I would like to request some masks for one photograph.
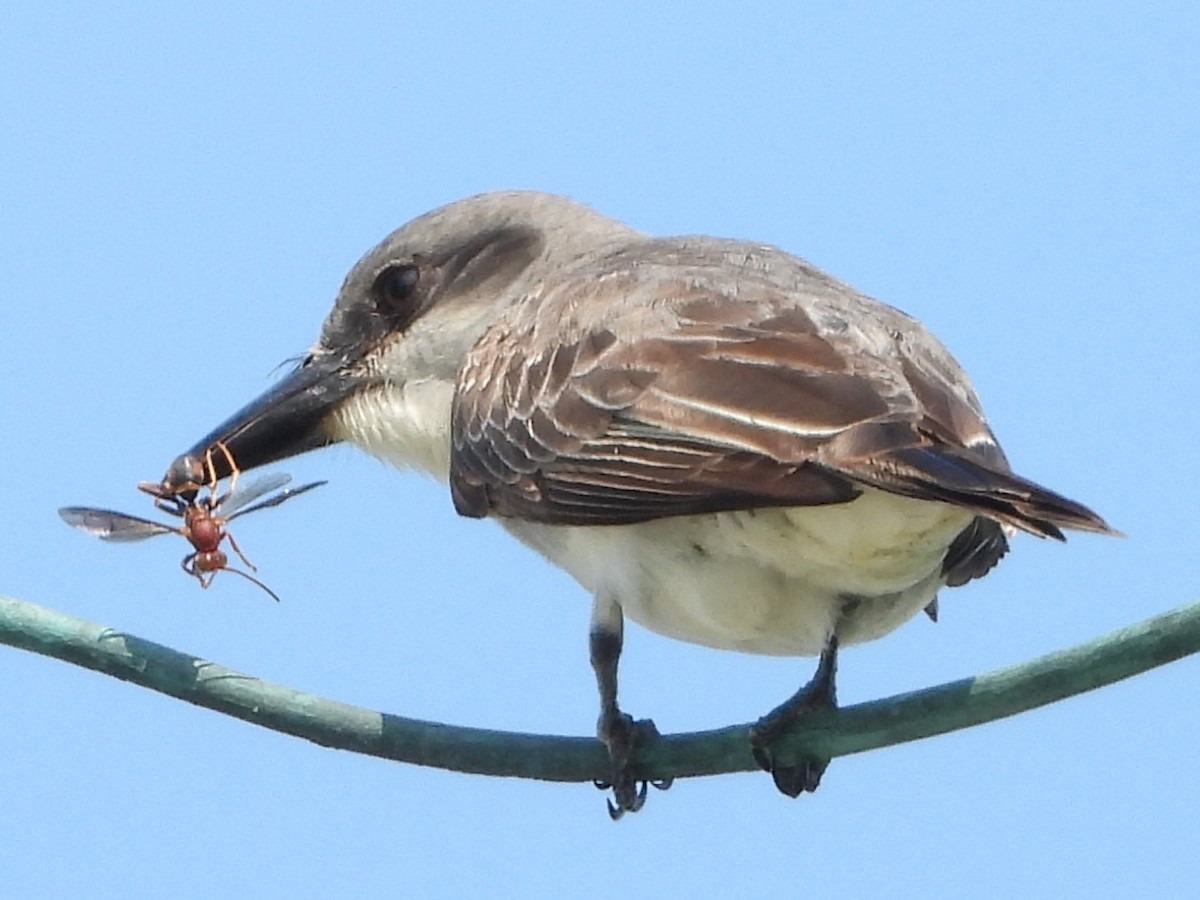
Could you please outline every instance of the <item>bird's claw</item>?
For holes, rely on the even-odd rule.
[[[603,790],[612,790],[614,797],[606,800],[607,809],[611,820],[617,821],[627,812],[638,812],[644,804],[648,793],[648,781],[637,782],[630,778],[625,778],[620,782],[611,784],[597,781],[596,785]]]
[[[780,792],[793,799],[805,792],[815,792],[831,759],[812,756],[801,756],[795,764],[781,765],[775,757],[772,747],[795,723],[810,712],[837,707],[831,692],[811,691],[807,687],[790,700],[758,720],[750,729],[750,741],[753,758],[760,768],[769,773]]]
[[[613,797],[606,800],[609,816],[614,821],[619,820],[627,812],[637,812],[644,806],[650,785],[660,790],[666,790],[672,785],[674,779],[638,780],[631,774],[637,748],[659,738],[659,733],[652,720],[635,720],[623,713],[602,717],[598,730],[598,735],[607,748],[613,774],[609,781],[595,781],[596,788],[612,792]]]
[[[673,784],[673,778],[646,780],[636,782],[631,779],[619,787],[611,783],[598,780],[593,782],[598,789],[607,791],[612,789],[618,801],[615,805],[612,799],[605,799],[609,815],[613,821],[617,821],[627,812],[637,812],[643,807],[648,794],[648,787],[653,787],[658,790],[668,790]]]
[[[751,730],[752,755],[759,767],[770,774],[778,790],[787,796],[794,799],[804,792],[814,792],[831,760],[814,758],[802,758],[796,765],[781,765],[776,762],[769,746],[761,742],[757,728]]]

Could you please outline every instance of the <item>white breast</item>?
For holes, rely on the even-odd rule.
[[[944,582],[940,571],[947,547],[974,515],[950,505],[914,500],[870,488],[852,503],[829,506],[733,512],[658,520],[635,525],[595,527],[551,526],[511,521],[501,522],[510,532],[568,571],[591,593],[618,602],[628,616],[649,629],[671,637],[716,648],[775,655],[817,655],[836,626],[843,644],[870,640],[886,634],[926,607]]]

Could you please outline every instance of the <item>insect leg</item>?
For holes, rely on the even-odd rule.
[[[279,596],[262,582],[253,576],[241,570],[230,567],[225,567],[225,571],[233,572],[240,575],[259,587],[277,602],[281,602]]]
[[[235,488],[240,472],[234,458],[225,443],[218,440],[214,445],[224,456],[230,468],[230,476],[229,489],[223,496],[227,497],[232,494]],[[216,472],[212,462],[212,456],[213,448],[209,448],[207,452],[209,470],[213,477],[210,487],[211,494],[215,496],[217,491],[217,485]]]
[[[251,570],[256,572],[257,568],[245,555],[230,532],[226,531],[225,536],[233,549],[246,566],[248,566]]]

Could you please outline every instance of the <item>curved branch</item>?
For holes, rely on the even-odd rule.
[[[461,772],[571,782],[604,779],[609,768],[601,743],[591,738],[521,734],[447,725],[366,710],[266,682],[155,643],[26,602],[0,597],[0,643],[70,662],[275,730],[329,747]],[[775,753],[782,760],[803,754],[832,758],[932,736],[1009,716],[1120,680],[1200,651],[1200,603],[1194,603],[1081,645],[992,673],[811,716]],[[639,777],[662,779],[754,770],[745,723],[711,731],[666,736],[639,756]]]

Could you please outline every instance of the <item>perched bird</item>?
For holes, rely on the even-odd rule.
[[[647,785],[633,778],[633,757],[654,726],[624,714],[617,702],[617,672],[625,616],[660,634],[727,651],[820,657],[816,675],[795,696],[762,718],[748,735],[757,760],[791,797],[816,788],[827,759],[777,765],[771,745],[798,716],[833,704],[838,646],[880,638],[923,610],[935,616],[938,590],[984,576],[1004,554],[1014,530],[1060,539],[1064,528],[1114,533],[1093,510],[1013,474],[961,366],[921,324],[772,246],[706,237],[653,238],[564,198],[533,192],[502,192],[470,197],[421,216],[391,234],[352,267],[314,347],[288,376],[207,435],[172,465],[165,483],[181,483],[202,459],[226,477],[229,454],[245,470],[342,440],[443,481],[460,515],[496,518],[511,534],[569,572],[593,597],[589,649],[601,697],[598,735],[610,754],[613,817],[642,807]]]

